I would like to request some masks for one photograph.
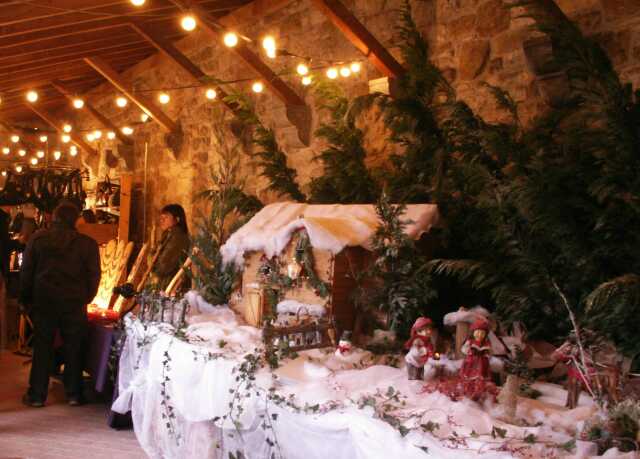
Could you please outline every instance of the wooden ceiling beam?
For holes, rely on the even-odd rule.
[[[70,63],[67,63],[61,70],[59,65],[53,64],[48,65],[35,69],[26,69],[9,73],[4,75],[0,73],[0,89],[9,81],[15,82],[24,88],[34,88],[41,85],[42,77],[48,75],[50,78],[43,83],[47,85],[51,78],[58,79],[63,79],[77,75],[79,70],[82,72],[86,70],[86,64],[84,58],[79,58]],[[144,52],[119,57],[111,57],[110,61],[112,65],[127,66],[133,65],[137,63],[151,55],[153,51],[149,50]]]
[[[164,55],[184,70],[197,82],[205,84],[209,83],[210,78],[202,69],[179,50],[169,41],[158,36],[154,32],[143,25],[138,23],[131,23],[131,27],[155,47]],[[221,86],[213,84],[210,86],[215,87],[218,97],[233,113],[238,109],[237,104],[231,103],[226,100],[228,94]]]
[[[113,131],[118,139],[125,144],[129,145],[133,143],[131,138],[125,135],[105,116],[99,111],[87,100],[83,97],[84,103],[84,108],[99,122],[107,129]],[[67,87],[63,82],[55,80],[51,82],[51,86],[53,87],[67,98],[71,103],[75,98],[74,92]]]
[[[136,104],[140,109],[163,127],[166,131],[173,132],[177,130],[176,124],[158,107],[150,100],[143,95],[132,91],[132,84],[123,77],[103,59],[99,57],[84,58],[84,61],[92,67],[128,98]]]
[[[143,41],[129,45],[125,45],[113,46],[109,48],[96,49],[96,53],[91,53],[91,47],[85,50],[80,52],[57,56],[55,54],[41,59],[31,59],[17,63],[6,65],[0,62],[0,67],[3,71],[0,73],[0,77],[4,75],[9,75],[16,71],[31,69],[33,70],[54,65],[64,65],[68,63],[79,61],[90,55],[99,55],[106,58],[110,58],[124,54],[128,56],[134,56],[146,52],[150,52],[154,49],[146,42]]]
[[[288,106],[306,106],[304,100],[268,66],[241,41],[237,46],[230,49],[243,59],[247,65],[256,71],[264,81],[265,85]],[[210,16],[206,11],[199,7],[193,5],[189,6],[182,0],[170,0],[183,9],[188,9],[197,16],[204,29],[221,41],[223,35],[215,19]],[[226,20],[231,22],[231,19]]]
[[[36,107],[35,104],[28,104],[24,104],[43,120],[56,130],[60,134],[67,134],[70,136],[71,142],[80,148],[84,150],[87,154],[97,155],[96,149],[94,149],[75,133],[73,132],[65,133],[61,126],[60,126],[55,122],[53,117],[41,109]]]
[[[353,45],[367,57],[373,64],[377,68],[388,77],[392,78],[396,78],[404,73],[404,68],[389,52],[368,30],[342,3],[340,0],[312,0],[312,3],[325,14]]]

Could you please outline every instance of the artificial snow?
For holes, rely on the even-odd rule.
[[[279,302],[276,307],[277,314],[291,314],[295,315],[306,314],[316,317],[322,317],[325,313],[325,306],[323,305],[302,303],[292,299],[286,299]]]
[[[274,372],[264,367],[255,374],[256,390],[238,391],[238,366],[261,347],[261,330],[239,323],[231,310],[224,306],[205,306],[195,293],[188,300],[197,304],[200,311],[207,311],[188,318],[187,342],[175,338],[166,324],[143,324],[133,316],[125,317],[127,337],[120,361],[119,396],[112,408],[120,413],[131,410],[136,434],[146,453],[153,458],[228,458],[241,452],[246,459],[270,459],[273,452],[266,438],[277,438],[277,457],[313,459],[415,459],[435,458],[452,459],[503,459],[517,457],[586,457],[594,452],[588,443],[582,443],[571,453],[542,444],[563,444],[575,438],[578,430],[596,410],[589,397],[582,397],[577,408],[569,411],[563,407],[567,392],[558,385],[537,382],[534,387],[543,393],[537,400],[519,397],[515,424],[504,421],[501,405],[489,403],[481,405],[466,399],[454,402],[441,393],[424,393],[424,382],[407,380],[406,369],[382,365],[379,358],[357,347],[344,356],[336,356],[333,349],[315,349],[300,352],[296,358],[284,360]],[[381,418],[371,405],[358,403],[377,393],[384,398],[390,393],[399,394],[400,401],[390,413],[402,419],[406,428],[412,429],[405,437]],[[317,412],[303,413],[265,400],[271,386],[285,399],[292,396],[298,406],[318,406]],[[435,365],[442,365],[447,372],[455,372],[460,363],[443,357],[438,363],[431,362],[425,372],[430,374]],[[539,443],[529,444],[522,441],[528,435],[534,435]],[[429,423],[437,427],[431,434],[420,427]],[[494,427],[505,431],[506,439],[495,435]],[[616,456],[611,451],[607,457],[635,457],[630,455]],[[230,405],[242,408],[231,414]],[[265,419],[272,420],[269,427],[263,428]],[[337,408],[324,410],[325,403]],[[169,405],[173,415],[167,418]]]
[[[231,236],[221,248],[221,253],[226,263],[233,261],[239,266],[243,266],[243,256],[245,252],[258,251],[264,252],[268,257],[279,255],[285,248],[294,232],[303,228],[307,231],[312,247],[329,251],[334,254],[341,252],[346,246],[360,246],[369,249],[372,236],[379,225],[379,220],[373,205],[313,205],[290,202],[280,202],[267,205]],[[430,204],[415,204],[407,206],[402,219],[409,221],[405,229],[407,235],[416,240],[438,223],[439,217],[437,206]]]
[[[461,308],[457,311],[446,314],[443,319],[444,325],[449,326],[455,326],[458,322],[467,323],[472,323],[479,319],[487,319],[490,315],[489,311],[484,308],[480,306],[476,306],[471,309]]]

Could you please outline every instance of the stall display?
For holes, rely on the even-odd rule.
[[[126,272],[127,264],[133,250],[133,242],[127,242],[120,240],[113,240],[104,246],[100,247],[100,260],[102,273],[98,290],[96,296],[92,302],[88,307],[88,311],[90,315],[105,317],[112,317],[117,318],[120,314],[112,308],[116,300],[116,296],[113,292],[114,288],[122,283],[126,277]]]
[[[116,412],[131,412],[137,438],[149,457],[182,458],[219,458],[240,457],[255,459],[304,457],[309,458],[425,458],[425,452],[434,457],[449,459],[535,457],[561,457],[571,451],[581,457],[589,450],[589,442],[575,442],[579,426],[597,411],[589,397],[581,397],[579,409],[568,411],[562,406],[566,392],[557,384],[533,383],[542,396],[537,400],[521,398],[518,405],[518,422],[508,422],[501,417],[499,407],[466,400],[454,401],[437,392],[425,393],[423,382],[407,380],[404,369],[386,365],[384,355],[368,361],[363,351],[353,347],[348,362],[341,358],[343,366],[334,368],[335,352],[333,348],[303,350],[271,367],[263,356],[261,330],[242,324],[242,319],[228,307],[207,305],[197,293],[191,292],[182,300],[162,300],[150,309],[148,304],[142,316],[125,316],[126,339],[120,362],[119,395],[112,407]],[[185,300],[189,301],[185,327],[175,328],[167,317],[181,318]]]

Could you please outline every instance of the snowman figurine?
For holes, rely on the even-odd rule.
[[[336,348],[335,355],[338,357],[347,357],[351,353],[352,349],[352,344],[351,339],[352,331],[344,330],[339,340],[337,350]]]

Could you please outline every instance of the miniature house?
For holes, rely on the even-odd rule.
[[[281,293],[282,305],[300,304],[300,312],[306,314],[324,308],[325,315],[334,321],[338,332],[354,329],[356,315],[353,300],[353,291],[356,286],[354,276],[366,268],[371,259],[370,242],[379,222],[374,205],[313,205],[285,202],[268,205],[231,236],[221,250],[224,259],[243,267],[242,281],[240,291],[241,298],[236,307],[250,325],[261,326],[265,315],[281,311],[267,311],[269,303],[266,299],[264,276],[261,270],[267,260],[277,260],[276,265],[280,275],[286,275],[293,279],[292,286]],[[403,218],[411,222],[406,227],[407,236],[417,240],[438,223],[438,212],[436,204],[408,205]],[[315,275],[328,286],[329,294],[323,297],[308,281],[309,273],[305,273],[295,261],[300,239],[307,236],[313,260]]]

